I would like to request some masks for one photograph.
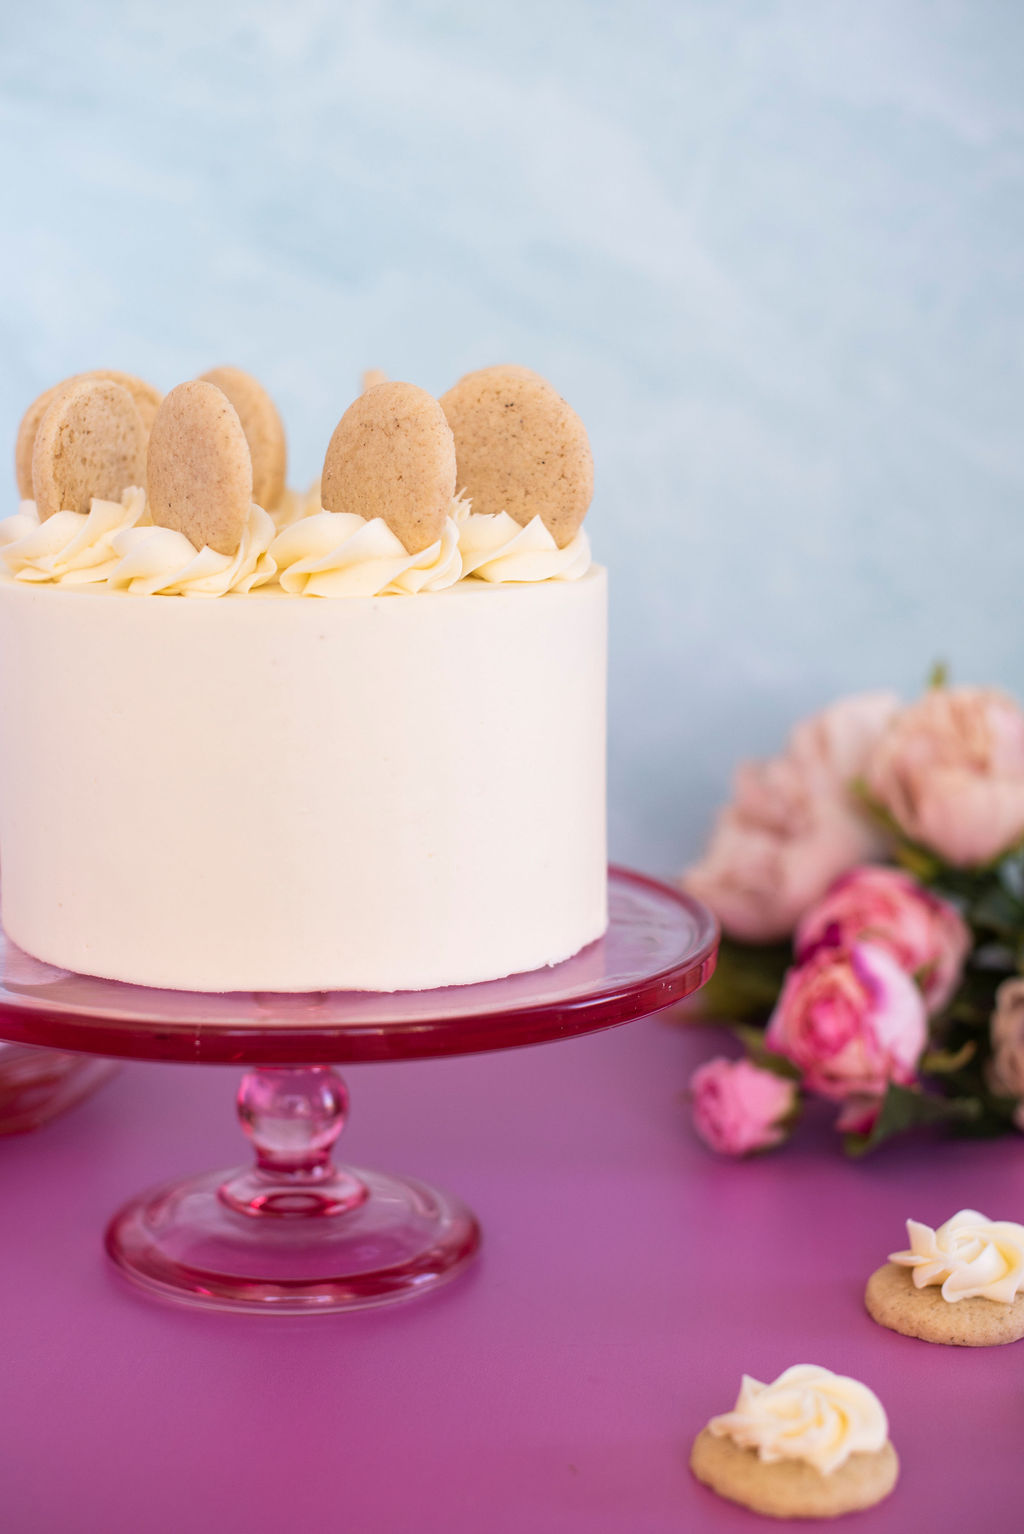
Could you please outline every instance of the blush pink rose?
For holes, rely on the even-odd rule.
[[[1020,1099],[1014,1117],[1017,1128],[1024,1132],[1024,978],[1013,978],[1002,983],[996,993],[996,1007],[990,1022],[990,1034],[992,1053],[988,1068],[988,1082],[990,1089],[998,1095]]]
[[[854,869],[842,876],[800,922],[795,935],[796,957],[801,962],[819,945],[846,948],[863,939],[888,950],[906,972],[919,983],[930,1015],[942,1010],[956,990],[971,943],[970,931],[954,907],[925,889],[907,873],[891,867],[868,866]]]
[[[876,1124],[881,1108],[881,1097],[851,1096],[844,1101],[835,1122],[835,1127],[841,1134],[853,1134],[863,1136],[870,1134]]]
[[[695,1130],[708,1146],[723,1154],[738,1156],[771,1148],[781,1143],[789,1132],[789,1121],[795,1117],[798,1096],[796,1084],[745,1060],[731,1061],[725,1058],[716,1058],[697,1068],[690,1081]]]
[[[783,756],[742,765],[736,774],[734,801],[720,812],[704,857],[684,874],[683,885],[710,906],[729,935],[747,942],[769,942],[788,937],[802,914],[820,898],[840,873],[883,852],[882,838],[851,795],[850,784],[863,773],[870,752],[899,707],[894,694],[874,693],[845,698],[795,727]]]
[[[803,964],[789,970],[765,1036],[769,1047],[793,1061],[801,1071],[807,1088],[825,1097],[842,1102],[851,1097],[880,1098],[889,1082],[910,1083],[928,1035],[922,992],[885,947],[861,941],[844,950],[820,946]]]
[[[932,688],[920,701],[897,716],[872,752],[865,777],[870,791],[907,836],[959,868],[983,865],[999,857],[1024,836],[1024,713],[1013,699],[990,687]]]

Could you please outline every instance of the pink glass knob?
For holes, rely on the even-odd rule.
[[[256,1147],[256,1166],[231,1178],[220,1188],[221,1199],[234,1209],[254,1216],[303,1217],[340,1214],[361,1204],[367,1196],[365,1186],[350,1172],[337,1169],[331,1159],[331,1150],[344,1125],[348,1107],[348,1092],[342,1079],[330,1067],[264,1067],[244,1074],[236,1103],[242,1128]]]

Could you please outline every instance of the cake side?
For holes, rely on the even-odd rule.
[[[580,579],[494,586],[466,580],[437,598],[366,597],[328,603],[291,597],[276,588],[211,601],[139,600],[101,586],[53,588],[0,580],[0,844],[3,850],[2,918],[10,938],[34,956],[61,967],[145,985],[198,990],[403,990],[472,983],[561,961],[601,935],[606,925],[605,768],[606,574],[596,566]]]

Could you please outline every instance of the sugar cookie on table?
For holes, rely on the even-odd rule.
[[[342,417],[331,438],[324,461],[321,490],[323,505],[327,511],[357,513],[366,521],[381,518],[411,554],[420,553],[440,538],[455,495],[456,463],[454,438],[439,402],[423,389],[409,383],[388,381],[371,387],[357,398]]]
[[[159,391],[145,381],[133,375],[116,370],[93,370],[68,378],[46,390],[34,400],[25,413],[19,426],[15,449],[15,468],[19,494],[24,500],[33,498],[32,459],[36,437],[42,420],[49,408],[75,384],[91,379],[116,383],[128,390],[139,412],[145,434],[148,435],[161,399]]]
[[[272,399],[256,378],[236,367],[222,366],[202,374],[202,380],[213,384],[222,390],[236,411],[250,449],[253,481],[252,499],[267,511],[275,511],[281,503],[286,487],[287,455],[286,437],[282,420]]]
[[[233,555],[239,548],[253,501],[253,466],[248,442],[237,411],[219,386],[201,379],[177,385],[163,400],[150,435],[148,453],[149,510],[153,523],[182,532],[198,550],[207,545],[219,554]]]
[[[869,1277],[864,1302],[871,1317],[884,1327],[910,1337],[946,1345],[980,1347],[1005,1344],[1024,1338],[1024,1224],[991,1220],[974,1210],[962,1210],[936,1229],[912,1220],[906,1221],[910,1249],[891,1254],[888,1262]]]
[[[141,416],[128,390],[115,382],[86,377],[59,390],[38,424],[32,451],[32,491],[40,522],[63,510],[88,513],[93,497],[116,502],[127,487],[141,484],[144,478],[146,435]]]
[[[744,1375],[734,1411],[712,1418],[694,1442],[689,1465],[697,1479],[723,1497],[757,1512],[780,1518],[832,1517],[873,1506],[893,1491],[899,1472],[898,1458],[888,1436],[888,1420],[880,1401],[865,1384],[814,1365],[795,1365],[767,1385]]]
[[[531,370],[517,365],[501,365],[467,374],[440,398],[455,439],[458,489],[471,499],[475,514],[507,513],[523,527],[538,515],[561,548],[568,545],[581,527],[593,495],[593,462],[586,430],[578,415],[546,380]]]

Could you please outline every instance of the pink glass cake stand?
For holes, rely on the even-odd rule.
[[[485,984],[413,993],[201,994],[148,989],[77,975],[35,961],[0,936],[0,1035],[21,1043],[105,1057],[246,1065],[236,1104],[243,1129],[255,1146],[255,1164],[176,1181],[132,1200],[111,1220],[106,1237],[107,1252],[124,1274],[151,1294],[212,1309],[292,1314],[376,1306],[431,1290],[459,1273],[479,1247],[480,1233],[475,1217],[458,1199],[405,1176],[334,1165],[330,1155],[347,1113],[347,1091],[333,1065],[475,1053],[567,1038],[637,1019],[684,998],[705,982],[714,969],[718,933],[711,913],[679,890],[615,867],[609,877],[610,924],[605,936],[562,965]]]

